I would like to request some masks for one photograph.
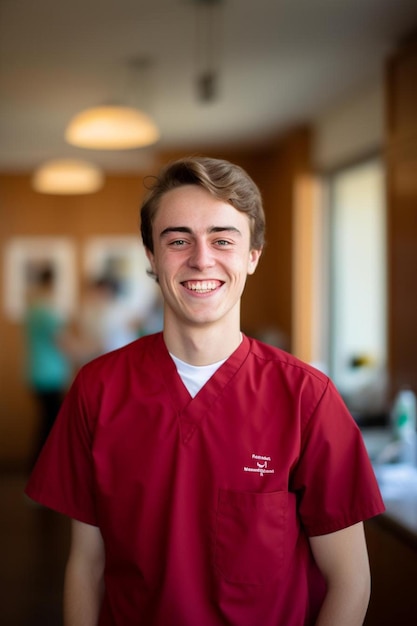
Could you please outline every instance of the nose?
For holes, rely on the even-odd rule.
[[[203,241],[197,241],[193,246],[189,259],[189,265],[195,269],[202,270],[213,266],[214,262],[213,253],[208,243]]]

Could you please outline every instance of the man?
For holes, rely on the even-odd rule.
[[[151,335],[85,365],[75,381],[26,492],[35,499],[73,518],[72,543],[65,580],[65,626],[311,626],[359,626],[363,621],[369,597],[369,569],[362,521],[383,511],[383,505],[359,431],[328,378],[285,352],[243,336],[240,330],[240,302],[247,275],[255,272],[264,242],[264,217],[259,190],[243,170],[225,161],[193,157],[173,163],[160,174],[142,208],[142,236],[151,267],[164,297],[164,332]]]

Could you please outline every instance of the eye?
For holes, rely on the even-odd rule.
[[[171,246],[174,247],[180,247],[186,245],[187,242],[185,240],[181,239],[177,239],[177,240],[172,241],[168,244]]]
[[[221,239],[222,240],[218,240],[214,243],[220,247],[226,247],[231,245],[231,243],[230,241]]]

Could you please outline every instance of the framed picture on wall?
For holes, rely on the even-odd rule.
[[[153,307],[158,290],[155,281],[147,275],[147,270],[150,266],[141,240],[138,236],[125,235],[127,236],[104,237],[98,236],[89,238],[86,242],[83,255],[84,277],[86,283],[104,279],[112,282],[117,299],[125,308],[139,317],[145,317]]]
[[[21,321],[25,313],[33,284],[41,272],[50,272],[53,276],[52,301],[57,310],[65,317],[69,317],[74,313],[77,303],[76,256],[74,243],[70,238],[62,237],[13,237],[4,247],[4,296],[3,300],[6,316],[13,321]]]

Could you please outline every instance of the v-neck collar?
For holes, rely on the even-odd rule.
[[[199,423],[210,413],[212,407],[246,359],[250,349],[250,341],[244,334],[239,346],[209,379],[193,399],[184,385],[170,356],[164,341],[162,332],[154,336],[156,344],[152,354],[156,371],[160,371],[162,379],[170,397],[173,409],[180,423],[183,442],[187,444]]]

